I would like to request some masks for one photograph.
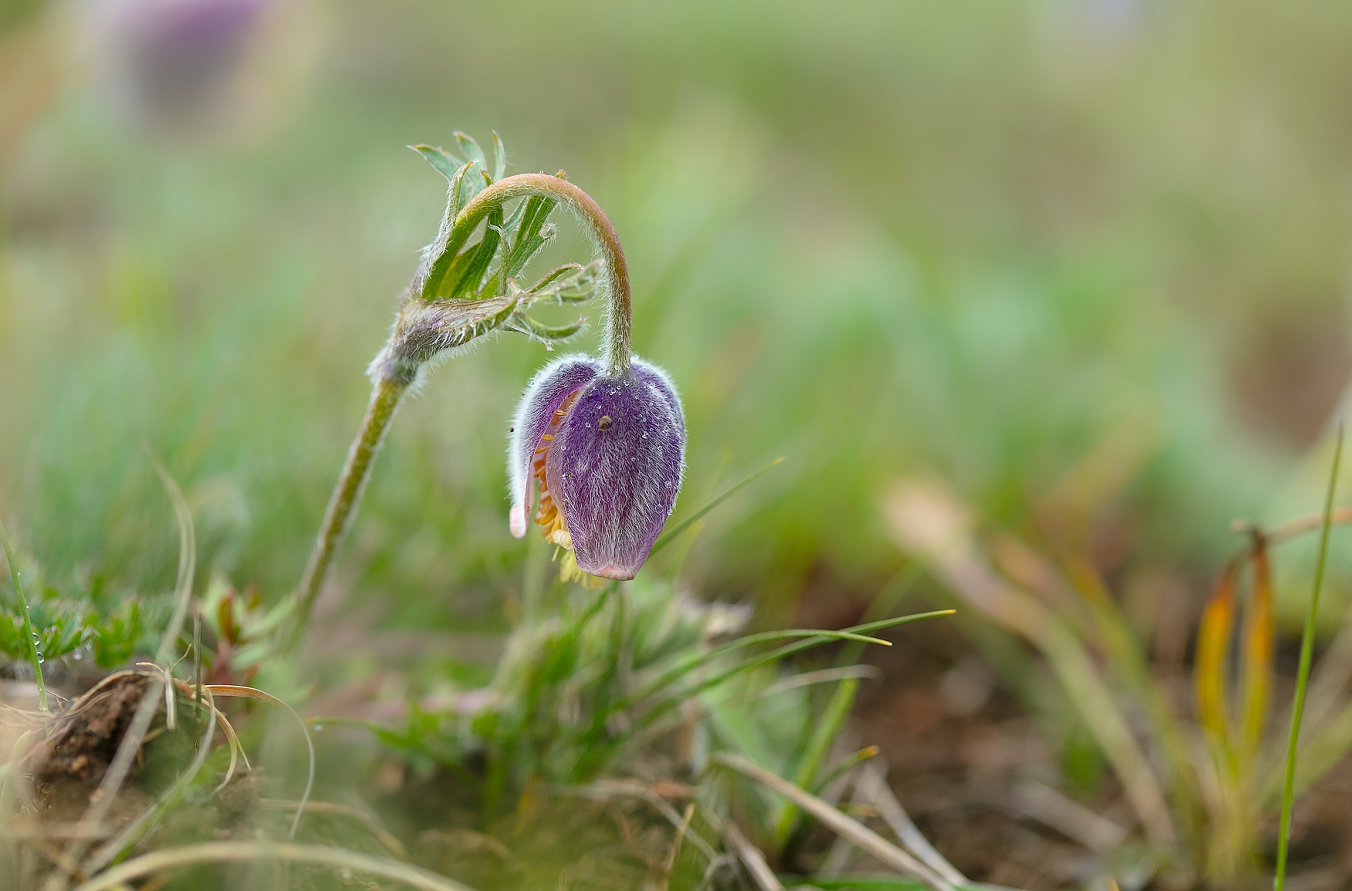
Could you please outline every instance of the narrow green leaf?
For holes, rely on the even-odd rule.
[[[492,134],[494,152],[494,161],[493,178],[495,181],[503,178],[506,168],[506,160],[505,147],[499,134],[495,130]]]
[[[890,647],[889,642],[869,636],[869,632],[897,626],[927,618],[954,614],[954,610],[948,609],[880,620],[837,631],[792,629],[785,631],[766,632],[745,636],[706,653],[694,655],[681,660],[658,678],[624,700],[621,707],[632,705],[655,694],[685,676],[691,671],[748,646],[785,639],[806,638],[797,642],[750,659],[738,664],[709,682],[704,682],[668,702],[675,703],[694,695],[738,673],[834,640],[858,640]]]
[[[462,280],[466,271],[475,258],[476,250],[470,249],[452,257],[444,254],[434,265],[423,288],[423,298],[429,301],[451,297],[454,289],[452,284]]]
[[[569,275],[578,275],[585,268],[578,264],[566,264],[553,270],[538,281],[526,291],[530,294],[537,294],[563,277]]]
[[[463,156],[472,161],[476,161],[486,174],[488,168],[486,157],[476,140],[461,131],[457,131],[453,134]]]
[[[1274,891],[1282,891],[1285,880],[1294,797],[1294,789],[1300,728],[1310,673],[1319,600],[1326,567],[1330,532],[1333,515],[1333,506],[1344,439],[1344,427],[1341,422],[1338,427],[1331,471],[1325,500],[1324,517],[1313,587],[1303,632],[1284,776],[1277,859],[1274,880]]]
[[[690,688],[682,689],[679,694],[663,702],[641,719],[641,723],[650,724],[655,718],[677,706],[682,702],[722,684],[734,676],[781,660],[797,653],[823,644],[834,638],[822,634],[803,641],[782,647],[765,654],[747,659],[714,676],[704,680]],[[904,617],[892,621],[893,626],[932,617],[953,614],[954,610],[941,610]]]
[[[548,239],[541,235],[541,231],[549,216],[558,204],[555,200],[534,196],[524,202],[526,206],[516,231],[511,252],[507,262],[507,275],[512,276],[518,274],[533,257],[548,243]]]
[[[0,540],[10,571],[11,577],[19,604],[24,633],[28,647],[31,664],[34,670],[39,699],[39,709],[43,712],[49,712],[47,694],[42,672],[43,657],[37,647],[38,637],[32,624],[18,566],[12,551],[8,535],[2,523],[0,523]]]
[[[462,160],[440,148],[424,144],[408,146],[421,155],[449,181],[453,182],[459,169],[465,164]]]
[[[450,289],[449,297],[460,298],[477,293],[483,282],[484,277],[497,251],[502,235],[503,211],[500,205],[493,208],[489,213],[486,223],[483,237],[477,248],[465,253],[474,255],[472,261],[466,266],[463,274],[455,283]]]
[[[571,324],[560,326],[545,326],[524,313],[517,313],[503,326],[508,330],[512,330],[549,345],[553,342],[567,339],[579,333],[585,326],[586,318],[584,317]]]
[[[807,789],[815,787],[818,774],[829,755],[830,750],[854,703],[859,685],[858,678],[850,678],[840,682],[813,730],[806,749],[793,778],[794,785]],[[774,832],[775,847],[782,850],[792,835],[798,823],[799,810],[790,802],[785,802]]]
[[[446,282],[457,282],[465,267],[459,263],[461,257],[465,257],[464,263],[469,263],[468,252],[456,255],[445,252],[445,240],[451,230],[451,226],[462,205],[463,184],[474,162],[466,162],[454,171],[450,177],[447,205],[436,245],[437,253],[423,283],[421,295],[426,300],[434,300],[446,296]]]

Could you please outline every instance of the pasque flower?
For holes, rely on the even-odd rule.
[[[373,463],[403,397],[422,379],[428,367],[473,342],[510,330],[551,347],[579,332],[585,319],[558,328],[544,325],[529,314],[534,305],[578,303],[599,296],[606,304],[602,357],[571,355],[548,364],[532,381],[516,414],[509,459],[513,504],[509,528],[516,537],[525,536],[536,480],[541,487],[535,521],[562,553],[564,580],[631,579],[647,559],[677,497],[683,471],[685,426],[676,388],[660,369],[631,355],[630,283],[620,241],[605,213],[591,197],[560,174],[526,173],[503,178],[506,152],[495,133],[492,165],[476,141],[457,133],[461,157],[431,146],[414,146],[448,181],[447,203],[442,223],[406,290],[388,342],[367,369],[373,385],[370,401],[328,505],[308,563],[292,601],[283,646],[296,647],[368,480]],[[587,265],[564,264],[527,288],[517,278],[557,232],[546,220],[559,205],[574,211],[593,237],[601,255]]]
[[[586,580],[582,574],[611,579],[631,579],[644,563],[675,502],[682,475],[685,432],[683,415],[677,392],[664,372],[637,358],[618,373],[611,373],[600,360],[580,354],[560,358],[540,370],[527,388],[513,423],[508,457],[513,503],[510,513],[510,530],[517,537],[525,536],[535,480],[539,481],[539,506],[534,518],[546,538],[564,550],[562,578]]]

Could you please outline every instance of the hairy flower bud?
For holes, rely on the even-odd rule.
[[[602,362],[587,355],[568,355],[548,364],[530,383],[518,410],[508,451],[512,489],[511,532],[522,538],[532,500],[532,477],[540,481],[540,502],[535,517],[545,537],[566,551],[563,577],[574,578],[582,574],[613,579],[631,579],[644,563],[676,500],[683,471],[685,432],[682,408],[672,383],[660,369],[636,358],[627,374],[608,375]]]

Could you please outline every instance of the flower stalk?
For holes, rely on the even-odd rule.
[[[373,394],[331,497],[300,584],[294,594],[282,645],[288,651],[297,647],[356,510],[377,455],[402,398],[419,379],[427,364],[478,338],[504,329],[544,342],[547,348],[579,332],[585,320],[559,328],[544,326],[525,312],[537,302],[580,303],[599,293],[605,302],[603,363],[608,379],[632,380],[630,284],[619,236],[604,211],[588,194],[559,175],[528,173],[492,180],[481,150],[470,138],[456,135],[471,160],[463,164],[438,148],[416,147],[451,183],[445,221],[405,294],[389,341],[368,368]],[[566,205],[582,220],[596,243],[601,257],[587,266],[565,265],[525,290],[513,278],[555,234],[545,221],[557,204]],[[484,233],[477,244],[464,249],[482,223]],[[501,177],[501,144],[494,138],[498,153],[496,172]],[[504,206],[519,201],[509,218]]]
[[[357,504],[368,480],[375,457],[381,446],[397,408],[409,384],[389,379],[376,380],[369,405],[326,509],[319,533],[297,592],[296,599],[293,638],[304,628],[310,612],[327,575],[338,547],[349,527]]]

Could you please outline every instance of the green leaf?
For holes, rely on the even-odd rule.
[[[514,276],[520,272],[530,260],[547,244],[549,239],[541,234],[544,225],[557,204],[556,200],[537,196],[533,196],[524,202],[525,206],[506,265],[508,276]]]
[[[465,164],[462,160],[440,148],[424,144],[408,146],[421,155],[449,181],[454,182],[458,171]]]
[[[473,255],[473,259],[466,267],[459,279],[447,278],[456,283],[450,288],[449,297],[461,298],[471,294],[477,294],[486,273],[496,253],[502,237],[503,211],[499,204],[490,211],[486,223],[483,237],[477,248],[466,252]]]
[[[574,323],[561,326],[546,326],[522,313],[517,313],[503,326],[507,329],[520,333],[549,345],[553,342],[567,339],[579,333],[585,326],[586,318],[580,318]]]
[[[433,300],[449,295],[445,294],[447,282],[458,282],[465,268],[461,263],[469,262],[467,254],[452,255],[445,251],[445,240],[449,235],[453,221],[463,204],[463,185],[474,162],[466,162],[454,171],[450,178],[447,203],[442,225],[437,237],[435,256],[422,285],[421,296],[426,300]]]
[[[503,178],[506,168],[506,162],[505,147],[501,138],[495,130],[492,135],[494,150],[494,161],[493,178],[495,181]]]
[[[488,168],[486,157],[477,142],[471,137],[460,131],[455,131],[454,136],[463,156],[470,160],[478,163],[481,169],[487,172]]]
[[[564,276],[579,275],[585,268],[578,264],[566,264],[551,271],[528,289],[526,293],[537,294],[543,291]]]

